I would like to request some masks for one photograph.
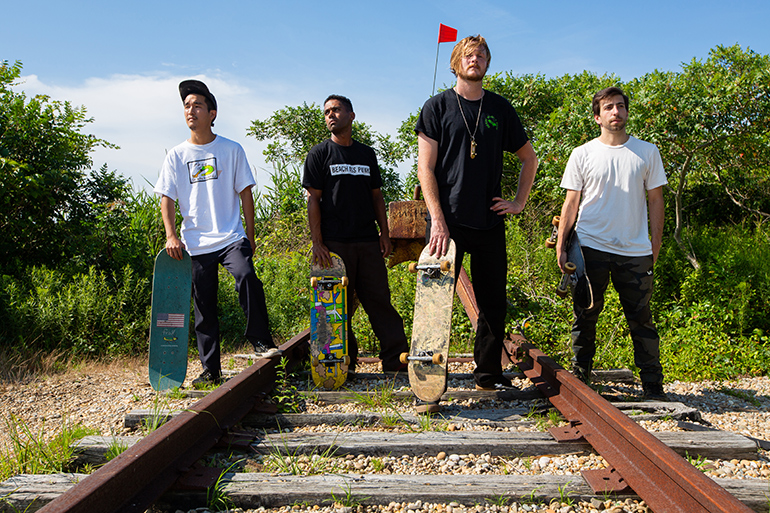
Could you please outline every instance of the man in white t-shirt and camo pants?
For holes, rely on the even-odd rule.
[[[220,264],[233,275],[240,304],[246,317],[245,337],[263,357],[272,357],[280,354],[273,341],[269,328],[266,301],[262,283],[255,274],[252,258],[255,247],[254,204],[251,189],[255,182],[243,148],[237,143],[213,133],[212,129],[217,113],[216,99],[203,82],[188,79],[178,86],[184,109],[185,120],[190,130],[190,138],[167,152],[154,192],[161,196],[161,211],[167,238],[166,249],[171,258],[182,259],[182,248],[190,253],[192,260],[193,299],[197,342],[203,373],[192,382],[194,386],[222,383],[217,296],[218,286],[218,269]],[[175,200],[182,216],[181,237],[177,237],[175,221]],[[245,231],[241,217],[241,206],[246,227]]]
[[[633,342],[635,363],[639,370],[646,400],[666,400],[659,351],[659,337],[651,316],[649,305],[653,289],[653,267],[660,251],[664,221],[663,187],[667,181],[659,151],[655,145],[635,138],[626,133],[629,99],[619,88],[611,87],[595,93],[592,103],[594,118],[601,130],[600,136],[573,150],[560,185],[567,191],[562,210],[556,252],[560,269],[564,272],[567,256],[566,239],[573,225],[579,237],[585,260],[586,272],[592,288],[594,304],[589,310],[574,306],[574,321],[572,327],[573,373],[586,383],[590,383],[590,374],[596,350],[596,328],[599,315],[604,306],[604,293],[611,280],[619,296]]]

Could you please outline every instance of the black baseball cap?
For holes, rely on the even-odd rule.
[[[183,103],[189,94],[199,94],[210,100],[213,105],[213,110],[217,110],[217,103],[214,96],[203,82],[196,80],[184,80],[179,85],[179,90]]]

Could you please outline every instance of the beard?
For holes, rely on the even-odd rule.
[[[483,81],[483,78],[485,74],[485,70],[483,70],[477,66],[476,69],[480,73],[474,74],[468,74],[464,69],[458,71],[458,77],[466,81],[471,82],[479,82]]]
[[[611,121],[602,126],[607,130],[613,132],[618,132],[624,130],[626,126],[627,122],[627,120],[618,120],[619,122],[613,124]]]

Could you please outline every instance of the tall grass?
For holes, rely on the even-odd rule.
[[[0,482],[16,474],[50,474],[71,471],[69,465],[74,459],[74,452],[71,446],[74,442],[86,436],[97,434],[96,430],[79,425],[65,424],[62,431],[47,441],[43,425],[38,432],[33,432],[27,425],[16,416],[12,414],[3,420],[7,434],[10,440],[9,447],[0,447]]]

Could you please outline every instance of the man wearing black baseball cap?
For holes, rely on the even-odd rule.
[[[179,88],[180,93],[183,103],[189,94],[195,94],[203,96],[207,100],[207,104],[210,110],[217,111],[217,104],[214,96],[203,82],[196,80],[186,80],[180,83]]]
[[[181,259],[185,248],[192,257],[193,298],[197,343],[203,371],[193,382],[194,386],[222,383],[217,311],[218,265],[224,266],[235,278],[240,303],[247,320],[245,336],[263,357],[273,357],[281,354],[273,342],[269,327],[264,289],[254,271],[252,258],[255,247],[253,186],[255,182],[243,148],[237,143],[213,133],[212,126],[217,114],[217,101],[205,84],[197,80],[187,80],[180,83],[179,90],[184,106],[185,120],[190,131],[190,138],[168,151],[154,190],[161,198],[161,210],[167,238],[166,249],[171,258]],[[175,200],[182,216],[181,237],[177,236],[175,222]],[[241,218],[242,206],[246,227],[244,231]]]

